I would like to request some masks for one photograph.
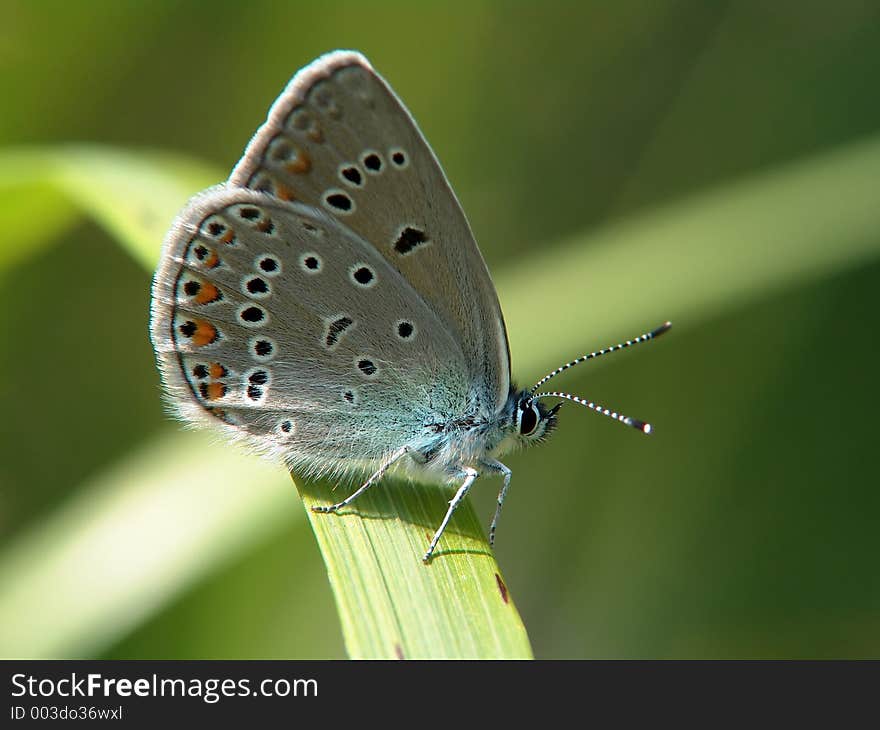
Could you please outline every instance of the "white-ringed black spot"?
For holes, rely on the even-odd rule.
[[[359,188],[363,186],[363,175],[357,167],[353,165],[343,165],[340,169],[340,176],[344,182]]]
[[[378,174],[382,171],[383,163],[381,156],[376,151],[368,151],[362,154],[361,161],[367,172],[371,174]]]
[[[388,152],[393,165],[399,169],[406,169],[409,164],[409,160],[408,156],[402,148],[393,148]]]
[[[354,201],[348,194],[341,190],[335,189],[331,189],[325,193],[323,200],[325,205],[333,212],[344,214],[349,214],[355,211],[355,205]]]
[[[270,277],[280,275],[282,271],[282,266],[281,262],[276,256],[269,254],[263,254],[255,258],[255,268]]]
[[[264,362],[271,360],[274,356],[276,351],[276,346],[273,340],[269,338],[260,337],[262,338],[254,338],[250,341],[249,346],[254,358],[259,361]]]
[[[255,401],[259,401],[263,397],[264,393],[263,389],[261,387],[254,385],[249,385],[246,390],[247,397],[251,400]]]
[[[248,376],[248,380],[250,384],[259,385],[265,385],[269,379],[269,375],[267,371],[263,370],[258,370],[253,372]]]
[[[307,252],[300,257],[300,266],[306,273],[313,274],[320,272],[323,263],[321,258],[315,252]]]
[[[239,214],[241,218],[248,220],[255,220],[261,217],[261,213],[259,209],[252,207],[243,207],[239,209]]]
[[[281,421],[278,427],[280,431],[287,435],[291,434],[293,431],[293,424],[291,420],[284,419],[286,420]]]
[[[244,282],[244,290],[248,295],[258,299],[267,297],[271,295],[271,289],[269,284],[263,277],[255,276],[250,278],[246,278]]]
[[[266,312],[260,307],[253,305],[249,305],[240,309],[238,315],[240,320],[247,326],[261,326],[266,323],[268,317]]]
[[[409,226],[405,226],[401,231],[393,245],[395,251],[402,255],[410,254],[415,249],[428,243],[429,239],[424,231],[414,227]]]
[[[343,400],[350,404],[355,404],[357,400],[356,392],[352,389],[344,389],[342,392],[342,396]]]
[[[183,286],[184,293],[188,296],[192,297],[196,296],[199,292],[201,288],[201,284],[196,281],[191,280],[185,282]]]
[[[405,320],[401,320],[396,323],[395,330],[396,334],[399,339],[407,341],[413,339],[415,332],[415,328],[412,322]]]
[[[356,363],[357,367],[365,376],[370,377],[375,376],[378,371],[378,369],[372,360],[364,358],[359,358]]]
[[[210,252],[208,248],[203,245],[199,245],[192,250],[195,256],[199,261],[203,261],[207,257]]]
[[[197,329],[196,323],[190,320],[183,323],[179,325],[179,330],[181,334],[188,338],[193,336]]]
[[[205,379],[208,375],[208,369],[206,365],[202,364],[198,364],[193,367],[192,372],[193,376],[198,379]]]
[[[366,288],[373,286],[377,281],[375,273],[370,267],[362,263],[357,263],[348,271],[352,281],[359,286]]]

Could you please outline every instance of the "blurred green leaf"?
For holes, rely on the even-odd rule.
[[[148,443],[77,491],[76,495],[50,517],[17,540],[0,555],[0,582],[5,587],[0,600],[0,655],[7,657],[72,658],[92,655],[126,633],[207,572],[247,546],[300,516],[286,475],[268,464],[231,449],[212,445],[204,434],[187,433],[172,434]]]
[[[516,364],[535,374],[534,344],[540,340],[542,367],[574,356],[575,350],[594,349],[672,319],[677,328],[695,326],[781,288],[792,287],[860,265],[880,254],[880,207],[877,203],[877,180],[880,173],[880,139],[872,138],[803,161],[787,164],[574,238],[510,267],[498,281]],[[531,291],[540,295],[541,320],[534,317],[535,298],[511,294]]]
[[[3,194],[0,213],[15,226],[14,232],[23,231],[29,235],[9,239],[0,250],[0,267],[33,250],[36,245],[48,243],[62,224],[72,221],[75,211],[92,217],[140,262],[152,270],[158,258],[158,246],[174,217],[192,193],[216,182],[224,176],[211,166],[180,156],[151,151],[122,150],[97,146],[70,145],[44,148],[14,148],[0,151],[0,190]]]

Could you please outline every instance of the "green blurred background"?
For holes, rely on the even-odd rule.
[[[293,72],[325,50],[361,49],[407,103],[446,168],[497,281],[514,348],[514,373],[526,381],[557,365],[557,359],[631,336],[671,316],[662,297],[640,298],[639,281],[663,275],[635,259],[613,274],[619,279],[575,297],[588,307],[547,309],[543,291],[511,285],[522,262],[539,260],[565,271],[567,250],[664,211],[697,208],[708,194],[722,211],[726,195],[865,142],[874,155],[876,175],[836,176],[810,205],[827,210],[823,242],[837,246],[837,225],[861,243],[796,276],[701,305],[700,296],[661,342],[566,376],[560,386],[655,422],[656,436],[646,440],[576,407],[563,408],[561,429],[546,446],[509,457],[514,476],[496,551],[538,657],[875,657],[880,655],[880,593],[876,440],[880,230],[833,211],[872,182],[880,191],[880,93],[880,6],[874,2],[562,2],[522,3],[128,2],[0,0],[0,147],[82,142],[187,155],[228,174],[270,104]],[[92,221],[71,217],[41,246],[16,255],[17,239],[0,235],[0,573],[21,586],[46,556],[174,450],[132,461],[142,450],[188,437],[163,415],[147,330],[150,273]],[[119,566],[115,585],[133,601],[83,623],[51,580],[29,598],[0,599],[0,654],[122,658],[335,658],[345,654],[325,570],[292,485],[271,513],[210,546],[181,546],[175,559],[190,566],[179,575],[174,564],[140,589],[137,563]],[[168,549],[165,533],[138,533],[140,515],[120,509],[116,550],[148,555]],[[83,602],[101,606],[103,564],[79,560],[72,546],[64,572]],[[574,322],[596,335],[549,343],[531,339],[525,372],[522,331],[545,319],[556,332]],[[207,506],[170,502],[167,523],[197,527]],[[498,484],[489,481],[472,493],[480,518],[488,521]],[[727,218],[722,231],[703,226],[705,250],[738,240]],[[798,268],[796,243],[775,266]],[[254,459],[254,474],[285,477]],[[702,269],[677,271],[705,287]],[[616,314],[617,296],[630,302],[626,316]]]

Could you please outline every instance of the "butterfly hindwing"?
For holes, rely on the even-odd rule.
[[[444,324],[409,284],[372,246],[328,214],[300,203],[281,200],[262,192],[222,185],[199,196],[183,211],[167,237],[153,289],[152,334],[169,397],[186,420],[224,426],[231,436],[245,438],[261,450],[284,457],[290,465],[309,468],[318,460],[334,469],[377,457],[418,437],[433,412],[461,413],[467,406],[470,387],[464,353]]]

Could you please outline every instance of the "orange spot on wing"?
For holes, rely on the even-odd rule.
[[[285,169],[292,174],[304,174],[309,172],[311,168],[311,160],[305,151],[298,151],[297,156],[285,164]]]
[[[206,267],[211,268],[216,268],[220,263],[220,259],[215,251],[211,250],[209,255],[205,259],[203,263]]]
[[[221,296],[219,289],[214,285],[205,281],[201,286],[195,298],[195,302],[199,304],[208,304],[219,300]]]
[[[223,377],[227,375],[228,371],[222,364],[218,363],[212,363],[209,367],[209,373],[210,377],[214,379],[218,379]]]
[[[204,320],[196,320],[196,329],[190,338],[194,345],[201,347],[215,342],[219,336],[217,329],[210,323]]]
[[[271,232],[274,228],[274,223],[269,219],[263,219],[258,223],[256,227],[259,231],[264,233]]]
[[[214,382],[207,384],[206,389],[207,393],[206,396],[208,400],[218,400],[224,397],[227,391],[227,388],[225,384],[218,382]]]
[[[234,230],[230,228],[220,239],[223,243],[228,244],[232,244],[235,239],[235,234]]]

